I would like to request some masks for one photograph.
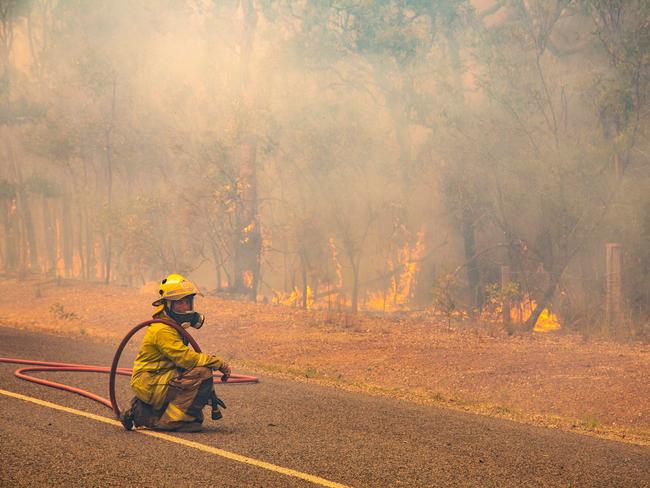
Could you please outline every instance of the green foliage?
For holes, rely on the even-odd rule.
[[[650,81],[650,25],[647,20],[650,13],[650,4],[642,0],[634,0],[627,2],[593,0],[585,3],[592,14],[596,28],[595,32],[601,42],[601,48],[604,54],[609,57],[612,70],[605,74],[598,82],[596,100],[597,112],[607,137],[616,137],[630,130],[636,132],[638,128],[638,120],[634,118],[647,102],[647,92]],[[628,146],[634,142],[627,140]]]
[[[309,3],[305,11],[305,29],[310,35],[307,39],[314,41],[329,39],[329,41],[317,44],[324,47],[330,44],[341,47],[338,51],[339,56],[346,51],[360,54],[372,62],[381,62],[387,59],[394,61],[398,66],[404,67],[429,51],[436,37],[439,25],[445,30],[453,30],[467,7],[467,2],[455,0],[432,2],[417,0],[383,0],[379,2],[370,2],[366,0],[336,0],[327,2],[313,1]],[[329,29],[323,26],[335,27]]]
[[[521,300],[521,295],[518,284],[514,282],[510,282],[503,288],[500,283],[490,283],[486,285],[485,290],[486,300],[489,304],[500,305],[505,301],[514,300]]]

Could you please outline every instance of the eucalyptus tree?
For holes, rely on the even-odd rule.
[[[558,0],[506,3],[500,21],[480,30],[481,47],[475,52],[482,67],[477,81],[496,109],[491,111],[492,129],[485,132],[482,139],[492,137],[505,142],[507,150],[486,151],[495,161],[494,189],[492,193],[495,222],[506,237],[511,259],[515,258],[523,274],[543,267],[543,278],[538,291],[533,290],[537,304],[526,324],[532,329],[543,309],[549,305],[566,269],[590,241],[612,207],[626,169],[629,146],[641,129],[647,86],[637,81],[643,78],[638,69],[647,57],[642,24],[630,19],[647,17],[647,6],[642,2],[603,3]],[[615,35],[633,44],[607,57],[612,48],[605,40],[607,34],[597,18],[610,19],[628,17],[614,26],[607,22],[608,28],[620,28]],[[623,76],[617,63],[625,53],[635,59],[625,67],[637,67]],[[612,147],[612,128],[619,141],[626,139],[621,148]],[[574,37],[574,45],[566,45],[570,32]],[[611,80],[625,81],[623,87]],[[624,120],[635,120],[633,124],[625,125]]]
[[[595,26],[595,34],[610,68],[599,73],[592,91],[598,116],[611,160],[612,188],[614,205],[607,216],[604,239],[623,242],[626,247],[626,294],[639,332],[644,333],[642,324],[650,309],[650,255],[647,244],[650,231],[650,153],[648,142],[648,132],[650,128],[650,113],[648,109],[650,78],[650,5],[643,0],[617,1],[585,0],[582,4],[590,16]]]

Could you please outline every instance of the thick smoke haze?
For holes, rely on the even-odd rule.
[[[647,336],[650,299],[650,152],[648,141],[649,6],[646,1],[385,1],[112,1],[0,0],[0,272],[7,276],[43,275],[140,287],[175,271],[192,276],[206,291],[295,306],[388,312],[425,309],[449,316],[495,319],[504,303],[523,307],[517,320],[532,328],[540,315],[577,329],[603,323],[632,336]]]

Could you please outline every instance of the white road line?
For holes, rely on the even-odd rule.
[[[349,488],[349,486],[327,480],[323,478],[269,463],[259,460],[234,453],[177,437],[167,434],[150,430],[138,430],[134,432],[163,440],[195,449],[232,460],[282,474],[306,480],[315,484],[331,488]],[[0,394],[10,397],[30,402],[42,406],[91,419],[118,427],[123,430],[122,424],[119,421],[87,412],[78,410],[53,403],[36,398],[5,390],[0,389]]]

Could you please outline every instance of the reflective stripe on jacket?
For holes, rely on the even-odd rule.
[[[188,369],[201,366],[217,369],[222,366],[222,360],[218,357],[196,352],[190,347],[184,344],[178,332],[173,328],[162,323],[153,323],[147,329],[138,354],[134,362],[131,386],[136,396],[141,400],[157,409],[161,409],[164,405],[169,383],[175,376],[177,368]]]

